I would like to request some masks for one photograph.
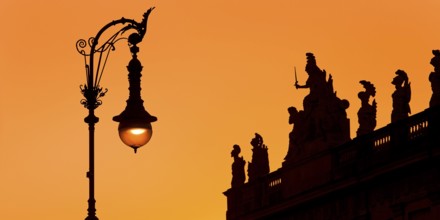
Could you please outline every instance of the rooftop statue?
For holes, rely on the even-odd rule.
[[[305,85],[299,85],[297,81],[294,86],[297,88],[309,88],[310,92],[308,96],[304,99],[304,110],[306,111],[310,110],[309,108],[315,107],[319,99],[322,95],[326,94],[328,89],[326,79],[326,72],[324,69],[323,71],[317,66],[315,58],[312,53],[306,53],[307,58],[307,62],[305,70],[308,74],[308,78]]]
[[[430,100],[430,107],[440,105],[440,50],[433,50],[432,52],[434,56],[431,60],[430,63],[434,68],[434,72],[431,72],[429,76],[429,80],[431,83],[432,92],[432,96]]]
[[[289,116],[289,124],[295,125],[294,126],[289,134],[289,145],[288,152],[285,158],[286,161],[286,159],[291,157],[295,152],[299,150],[298,146],[300,142],[301,143],[304,136],[301,132],[308,129],[295,129],[295,127],[303,127],[307,125],[305,124],[300,120],[304,118],[304,111],[299,111],[294,107],[293,106],[288,108]]]
[[[391,122],[395,122],[402,119],[407,118],[408,116],[411,112],[409,104],[411,97],[411,89],[407,74],[402,70],[397,70],[395,74],[396,74],[392,82],[396,89],[392,95],[393,104],[393,108],[391,116]]]
[[[357,131],[357,136],[358,136],[372,132],[376,126],[376,121],[377,105],[375,101],[375,99],[374,98],[371,105],[369,102],[370,97],[375,97],[376,91],[374,85],[368,81],[363,80],[359,82],[364,86],[365,91],[358,92],[358,96],[361,101],[361,107],[357,113],[358,117],[359,127]]]
[[[309,88],[310,92],[303,100],[303,106],[304,110],[300,112],[290,109],[292,121],[288,123],[296,124],[292,131],[289,143],[289,152],[285,159],[287,163],[291,159],[302,150],[293,151],[298,153],[291,153],[293,148],[302,148],[308,143],[319,141],[326,143],[326,145],[331,146],[343,143],[350,139],[349,122],[345,111],[349,106],[349,101],[339,99],[333,89],[333,83],[332,74],[327,78],[327,74],[325,70],[321,70],[317,65],[315,57],[312,53],[306,53],[307,61],[305,69],[308,75],[308,79],[304,85],[299,85],[298,81],[294,82],[297,89]]]
[[[230,156],[234,158],[234,161],[232,165],[232,176],[231,187],[235,187],[240,186],[244,184],[246,178],[245,176],[245,172],[244,168],[246,163],[243,157],[239,157],[241,150],[239,146],[240,145],[234,145]]]
[[[248,175],[249,181],[252,181],[258,178],[266,175],[270,172],[268,154],[268,150],[267,146],[263,144],[263,140],[262,136],[257,133],[255,133],[255,137],[252,139],[251,144],[253,146],[252,153],[253,151],[252,158],[252,162],[249,162],[248,167]]]

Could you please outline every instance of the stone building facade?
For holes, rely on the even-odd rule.
[[[332,98],[335,103],[340,103],[340,108],[330,112],[322,112],[319,105],[323,103],[319,97],[323,94],[318,94],[317,97],[308,97],[311,103],[304,103],[304,112],[297,114],[300,127],[296,123],[290,136],[289,152],[281,168],[268,174],[229,189],[224,194],[227,198],[226,220],[301,220],[305,219],[320,220],[421,220],[440,219],[440,106],[432,106],[424,111],[391,123],[384,127],[351,139],[347,138],[347,119],[344,110],[349,106],[336,96]],[[329,136],[316,130],[319,123],[338,125],[342,129]],[[316,65],[314,58],[311,63],[313,71],[322,71]],[[327,102],[333,91],[333,87],[327,91]],[[320,83],[328,88],[330,79]],[[307,119],[312,115],[320,120]],[[300,139],[293,136],[301,133]],[[337,119],[329,122],[328,118]],[[335,118],[333,114],[338,114]]]

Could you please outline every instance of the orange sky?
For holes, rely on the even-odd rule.
[[[79,86],[85,82],[83,59],[76,51],[75,44],[78,39],[94,36],[98,30],[110,21],[124,17],[140,21],[144,12],[151,6],[157,6],[150,16],[147,35],[140,45],[139,58],[143,65],[142,97],[149,112],[159,118],[153,125],[154,134],[151,141],[136,154],[119,140],[116,123],[110,120],[125,108],[125,102],[128,97],[127,66],[130,57],[126,44],[121,42],[111,55],[101,85],[109,90],[96,112],[100,120],[96,127],[96,185],[97,217],[107,220],[183,219],[200,220],[225,220],[226,199],[221,193],[230,187],[232,160],[229,155],[233,144],[240,144],[245,160],[251,160],[251,147],[249,143],[255,132],[261,133],[268,148],[272,172],[280,167],[287,150],[289,127],[287,108],[292,105],[302,110],[302,99],[309,91],[294,89],[293,67],[297,66],[299,82],[303,85],[308,75],[304,72],[307,52],[314,52],[319,66],[333,75],[335,89],[339,97],[351,101],[347,114],[351,120],[351,133],[353,138],[357,128],[357,112],[361,104],[356,94],[363,89],[358,81],[368,80],[374,83],[377,91],[378,115],[378,128],[390,122],[392,83],[396,69],[403,69],[408,73],[413,91],[411,105],[414,114],[427,108],[431,92],[428,77],[430,70],[431,49],[440,49],[440,1],[434,0],[311,1],[187,0],[112,2],[102,0],[90,1],[41,1],[17,0],[0,2],[0,23],[2,30],[0,37],[0,148],[0,219],[65,220],[85,219],[86,215],[88,192],[88,180],[85,176],[88,166],[88,131],[83,119],[88,113],[80,103],[81,96]]]

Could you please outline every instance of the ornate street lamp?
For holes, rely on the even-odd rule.
[[[81,104],[90,112],[84,120],[88,125],[89,129],[89,170],[86,175],[89,181],[88,215],[85,220],[98,220],[96,214],[94,194],[94,126],[100,119],[94,115],[94,110],[102,104],[101,98],[106,94],[107,89],[103,89],[100,85],[100,81],[109,55],[111,51],[115,50],[115,43],[122,39],[127,39],[132,58],[127,67],[128,71],[129,85],[129,96],[125,110],[120,114],[114,117],[113,120],[119,123],[118,131],[122,142],[134,149],[135,153],[139,147],[143,146],[150,140],[152,133],[151,123],[157,121],[156,117],[149,114],[144,108],[140,93],[141,88],[140,81],[142,66],[137,57],[139,50],[137,44],[141,42],[147,30],[147,23],[149,15],[154,8],[152,6],[143,16],[143,20],[139,23],[131,19],[122,18],[111,22],[106,25],[99,31],[95,37],[92,37],[87,40],[81,39],[77,41],[76,46],[79,53],[84,56],[86,72],[86,84],[80,86],[84,99],[81,100]],[[98,43],[101,36],[107,29],[116,25],[124,25],[103,44]],[[122,36],[125,32],[131,30],[135,31],[127,38]],[[91,48],[89,54],[85,50],[86,46]],[[98,55],[97,64],[95,68],[95,55]]]

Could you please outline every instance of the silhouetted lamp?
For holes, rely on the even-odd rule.
[[[150,114],[144,108],[140,93],[141,89],[140,83],[142,66],[137,57],[139,50],[137,44],[141,42],[147,30],[147,24],[148,16],[155,7],[152,7],[144,13],[142,22],[137,22],[131,19],[122,18],[111,22],[106,25],[99,31],[95,37],[92,37],[87,40],[82,39],[78,40],[76,45],[78,52],[84,56],[86,71],[86,83],[80,86],[84,98],[81,102],[88,110],[90,114],[83,120],[89,125],[89,170],[86,177],[89,178],[89,188],[88,213],[86,220],[98,220],[96,214],[94,192],[94,135],[95,125],[100,119],[94,115],[94,110],[102,104],[101,98],[106,94],[107,89],[103,89],[100,85],[100,81],[110,52],[115,50],[115,43],[120,40],[127,39],[132,57],[127,67],[128,71],[129,87],[129,96],[125,110],[119,115],[114,117],[113,120],[119,123],[118,129],[120,137],[123,143],[133,148],[136,154],[138,148],[148,143],[152,135],[152,128],[151,123],[158,119]],[[111,27],[118,25],[123,26],[114,34],[109,37],[107,41],[98,45],[98,42],[102,34]],[[134,31],[128,38],[122,35],[128,31]],[[90,53],[84,50],[88,45],[90,48]],[[98,54],[97,59],[95,62],[95,54]]]
[[[157,121],[156,117],[149,114],[145,109],[140,94],[141,87],[140,86],[140,80],[142,67],[140,62],[136,56],[138,49],[135,45],[129,49],[132,51],[133,57],[127,68],[129,71],[129,87],[130,95],[125,110],[119,115],[113,117],[113,120],[119,123],[118,129],[120,138],[124,144],[133,148],[136,154],[138,148],[148,143],[152,135],[152,128],[151,123]],[[136,42],[130,42],[131,37],[138,34],[132,34],[129,38],[129,43],[132,44]]]

